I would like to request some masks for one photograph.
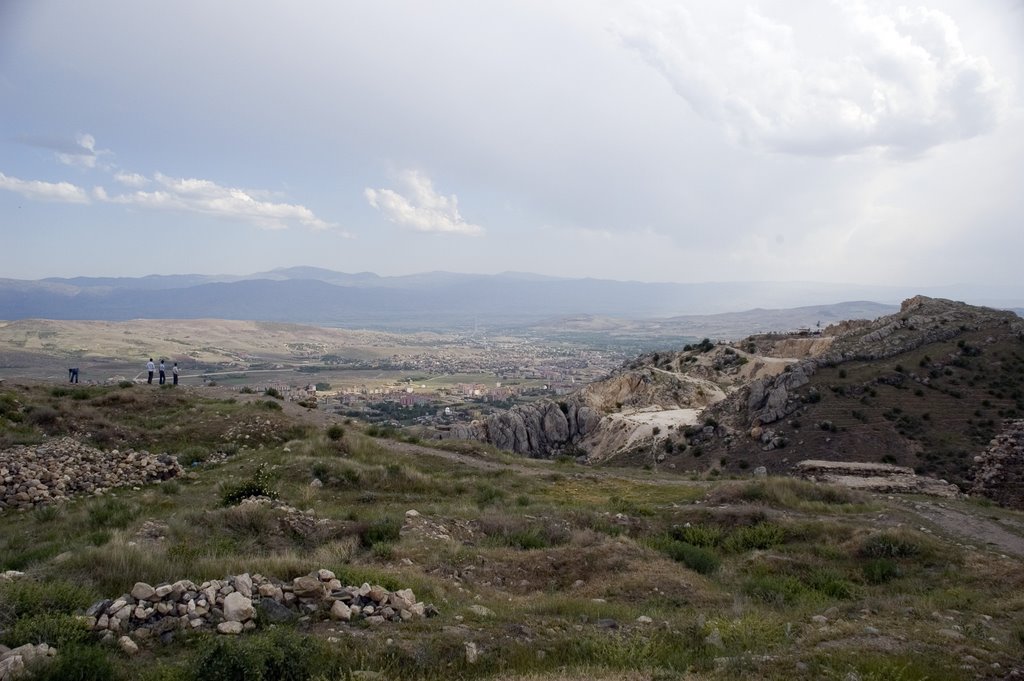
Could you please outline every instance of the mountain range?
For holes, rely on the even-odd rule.
[[[115,320],[142,318],[223,318],[401,329],[455,328],[477,324],[521,326],[570,315],[605,316],[620,319],[666,319],[682,316],[831,304],[837,300],[873,300],[890,305],[916,293],[960,297],[1002,308],[1024,307],[1024,292],[1009,288],[948,287],[918,288],[811,282],[751,282],[653,283],[599,279],[574,279],[515,272],[487,275],[435,272],[389,277],[367,272],[347,273],[312,267],[293,267],[245,275],[154,275],[142,277],[83,277],[30,280],[0,279],[0,320],[32,318]]]

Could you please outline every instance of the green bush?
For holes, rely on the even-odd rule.
[[[80,644],[73,644],[58,650],[57,656],[47,663],[34,667],[30,677],[31,681],[115,681],[124,678],[110,661],[106,652],[99,647]]]
[[[862,568],[863,574],[866,581],[871,584],[884,584],[900,576],[901,572],[897,563],[893,560],[889,558],[875,558],[864,564]]]
[[[182,466],[187,467],[204,462],[209,456],[209,451],[204,447],[196,445],[192,445],[183,449],[177,456],[178,461]]]
[[[652,547],[674,560],[701,574],[710,574],[718,570],[721,561],[713,551],[677,540],[667,536],[654,538],[651,543]]]
[[[501,500],[505,497],[505,493],[500,489],[491,485],[486,484],[482,484],[478,486],[475,498],[477,505],[482,508],[495,503]]]
[[[251,478],[237,483],[223,485],[221,495],[222,504],[226,506],[234,505],[249,497],[256,496],[264,496],[274,499],[278,496],[274,483],[274,478],[265,464],[261,464],[256,470]]]
[[[917,556],[923,552],[922,544],[911,537],[893,532],[883,532],[868,537],[862,545],[859,552],[862,556],[870,558],[901,558]]]
[[[264,395],[270,397],[275,398],[273,399],[283,400],[283,396],[276,388],[268,388],[264,391]]]
[[[807,587],[797,578],[789,575],[767,574],[753,577],[744,584],[743,591],[753,599],[772,605],[779,606],[791,605],[797,602],[808,593]]]
[[[382,543],[396,543],[400,538],[401,522],[394,518],[383,518],[371,523],[360,531],[360,541],[363,546],[367,548],[372,548],[375,544]]]
[[[11,648],[26,644],[34,644],[45,643],[60,648],[70,644],[84,641],[88,633],[83,624],[69,614],[47,613],[33,615],[19,619],[11,626],[3,632],[3,642]]]
[[[722,529],[715,526],[699,524],[686,527],[675,528],[672,533],[674,538],[681,541],[699,547],[708,548],[721,545],[724,537],[724,533]]]
[[[256,405],[267,410],[272,411],[282,411],[282,407],[279,403],[272,401],[268,400],[264,400],[256,403]]]
[[[63,581],[41,582],[21,580],[12,582],[0,583],[0,627],[11,625],[18,619],[40,614],[57,613],[71,614],[76,610],[85,608],[97,598],[91,590],[70,582]]]
[[[335,441],[340,440],[344,435],[344,428],[337,424],[333,424],[327,429],[326,434],[330,440]]]
[[[325,655],[321,644],[316,638],[304,636],[283,626],[271,631],[243,638],[216,637],[197,655],[193,666],[197,681],[308,681],[321,668]]]
[[[765,550],[782,544],[785,540],[785,530],[781,527],[767,522],[763,522],[752,526],[740,527],[732,531],[726,539],[723,545],[727,551],[738,553],[756,549]]]
[[[94,529],[111,528],[125,528],[139,514],[139,509],[119,499],[113,498],[107,498],[94,503],[88,510],[89,525]]]

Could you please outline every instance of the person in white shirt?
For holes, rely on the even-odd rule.
[[[163,359],[161,359],[159,365],[159,384],[161,385],[165,384],[166,380],[165,369],[166,369],[165,364]]]
[[[152,358],[150,358],[147,364],[148,378],[148,383],[152,384],[155,368],[155,366]]]
[[[179,371],[178,364],[175,362],[172,367],[173,385],[178,385],[179,377]]]

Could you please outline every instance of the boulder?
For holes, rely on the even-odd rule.
[[[224,619],[229,622],[244,622],[247,620],[252,619],[255,614],[255,609],[250,598],[244,596],[238,591],[229,594],[225,597],[223,609],[224,613]]]

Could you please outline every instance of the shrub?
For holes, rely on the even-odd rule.
[[[917,556],[922,553],[922,544],[906,534],[891,532],[883,532],[868,537],[862,545],[859,552],[862,556],[870,558],[901,558]]]
[[[59,649],[57,656],[46,664],[33,667],[31,677],[32,681],[115,681],[124,677],[116,669],[109,659],[106,652],[99,647],[80,644],[73,644]]]
[[[688,527],[675,528],[672,533],[674,538],[694,546],[707,548],[721,545],[724,535],[722,529],[718,527],[709,525],[693,525]]]
[[[264,391],[264,395],[270,397],[275,398],[273,399],[283,400],[283,396],[276,388],[270,387],[272,388],[268,388]]]
[[[382,518],[371,523],[360,531],[360,541],[363,546],[367,548],[373,548],[375,544],[383,543],[392,544],[396,542],[400,539],[401,522],[394,518]]]
[[[45,643],[60,648],[70,644],[84,641],[88,633],[82,623],[69,614],[43,613],[19,619],[8,629],[3,632],[3,642],[12,648],[25,644],[34,644]]]
[[[76,610],[86,608],[95,598],[95,594],[90,590],[76,584],[64,581],[42,582],[22,580],[0,584],[0,627],[8,625],[21,618],[39,614],[58,613],[70,614]]]
[[[265,464],[261,464],[256,470],[251,478],[237,483],[223,485],[221,495],[222,504],[226,506],[234,505],[249,497],[256,496],[265,496],[271,498],[277,498],[277,492],[274,485],[274,479]]]
[[[208,450],[202,446],[192,445],[182,450],[176,457],[181,465],[186,467],[195,465],[204,462],[208,458],[209,454]]]
[[[710,574],[718,570],[721,561],[713,551],[677,540],[667,536],[662,536],[651,541],[651,546],[675,561],[684,564],[689,568],[701,574]]]
[[[260,407],[266,409],[270,411],[282,411],[282,406],[278,403],[273,401],[266,400],[255,403]]]
[[[33,424],[40,426],[51,426],[57,423],[58,417],[58,412],[51,407],[43,405],[30,405],[25,408],[28,421]]]
[[[90,526],[95,529],[110,528],[125,528],[139,514],[139,509],[132,506],[121,500],[114,498],[108,498],[93,504],[88,510],[88,517]]]
[[[344,429],[341,425],[333,424],[327,429],[326,434],[329,439],[333,441],[337,441],[341,439],[344,435]]]
[[[477,487],[477,492],[475,496],[475,500],[478,506],[482,508],[489,505],[496,503],[505,497],[505,493],[500,489],[491,485],[486,484],[482,484]]]
[[[738,553],[756,549],[765,550],[782,544],[785,539],[785,532],[782,527],[766,522],[762,522],[752,526],[740,527],[732,531],[724,543],[724,547],[727,551]]]
[[[307,681],[322,666],[324,655],[322,646],[316,638],[304,636],[284,627],[279,627],[267,633],[243,638],[215,637],[205,649],[198,654],[193,666],[198,681]]]
[[[871,584],[883,584],[888,582],[895,578],[899,577],[901,573],[898,565],[895,561],[888,558],[875,558],[864,564],[862,569],[865,580]]]

